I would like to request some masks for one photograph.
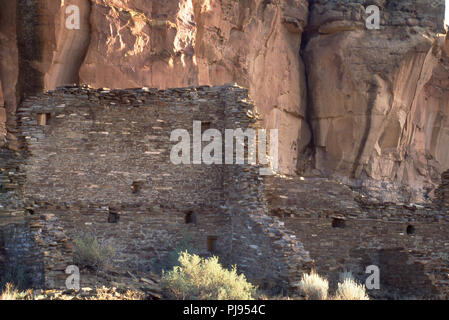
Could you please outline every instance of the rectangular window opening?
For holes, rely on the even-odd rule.
[[[217,250],[217,243],[218,237],[216,236],[208,236],[207,239],[207,250],[211,253],[215,253]]]
[[[49,125],[50,120],[51,116],[51,113],[39,113],[37,116],[37,121],[38,125],[42,126],[46,126]]]

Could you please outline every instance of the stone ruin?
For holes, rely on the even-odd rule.
[[[232,85],[213,87],[206,86],[164,90],[142,88],[121,90],[95,89],[85,86],[68,86],[28,99],[17,112],[23,147],[21,152],[2,150],[0,234],[0,274],[5,274],[8,265],[23,265],[33,277],[32,285],[36,287],[64,288],[66,276],[64,269],[73,262],[73,240],[81,230],[93,230],[98,237],[112,243],[116,249],[114,267],[135,272],[150,272],[152,262],[160,260],[174,248],[186,231],[191,234],[193,243],[202,256],[218,255],[224,266],[237,265],[238,270],[263,289],[286,293],[296,292],[301,274],[313,268],[329,279],[331,288],[335,289],[340,271],[351,271],[362,284],[368,276],[365,272],[367,266],[374,265],[380,268],[381,289],[368,292],[375,298],[449,298],[449,243],[447,207],[449,173],[445,172],[434,203],[422,204],[377,202],[336,181],[311,177],[261,176],[257,165],[173,165],[170,160],[170,133],[175,129],[191,129],[194,119],[221,131],[238,128],[260,128],[260,120],[246,90]]]
[[[116,253],[113,263],[114,267],[134,272],[150,272],[152,262],[160,260],[173,250],[186,232],[191,235],[193,244],[202,256],[217,255],[225,266],[237,265],[239,272],[244,272],[250,280],[264,288],[286,292],[292,289],[300,274],[308,269],[311,261],[308,254],[294,236],[285,229],[281,221],[268,215],[264,192],[264,182],[259,173],[259,165],[174,165],[170,160],[171,147],[176,143],[170,141],[171,132],[176,129],[187,129],[192,133],[192,123],[196,120],[223,133],[225,129],[259,128],[256,111],[245,89],[231,85],[227,86],[160,90],[143,88],[122,90],[94,89],[84,86],[65,87],[28,99],[17,112],[24,152],[4,155],[7,160],[1,175],[4,201],[9,204],[2,209],[2,219],[10,222],[0,231],[3,241],[0,251],[5,265],[24,264],[28,269],[28,273],[39,274],[32,285],[50,288],[64,288],[67,276],[63,271],[72,263],[73,240],[81,230],[94,231],[96,236],[114,246]],[[13,223],[10,219],[20,219],[20,225]],[[20,252],[12,248],[22,248]]]
[[[437,202],[442,210],[447,210],[449,207],[449,170],[448,170],[444,172],[443,171],[441,178],[442,181],[440,186],[435,190],[435,194],[437,201]]]
[[[449,217],[445,208],[440,206],[440,199],[425,204],[377,202],[338,182],[320,178],[307,178],[303,181],[297,177],[282,178],[278,177],[267,177],[265,182],[267,199],[270,213],[283,221],[286,227],[294,233],[314,260],[314,267],[318,273],[326,276],[330,283],[331,290],[335,290],[341,272],[350,271],[360,283],[364,283],[370,275],[366,273],[366,267],[374,265],[380,269],[380,290],[368,290],[371,298],[390,299],[447,299],[449,295],[449,257],[448,253],[449,243]]]

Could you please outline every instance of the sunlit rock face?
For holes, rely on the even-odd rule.
[[[385,200],[395,200],[397,195],[388,191],[403,186],[407,187],[406,196],[413,200],[421,200],[433,190],[443,169],[448,169],[448,128],[449,98],[447,55],[443,52],[444,38],[436,34],[443,31],[444,1],[434,1],[429,6],[428,1],[376,1],[381,13],[381,30],[368,30],[365,26],[366,13],[363,1],[315,1],[311,8],[309,40],[304,55],[307,68],[311,125],[314,136],[314,167],[324,173],[343,176],[350,183],[362,185],[373,191],[382,190],[379,195]]]
[[[250,89],[250,93],[265,121],[267,128],[278,128],[280,139],[280,167],[283,172],[294,173],[299,150],[310,141],[309,129],[305,121],[306,97],[304,68],[299,53],[303,28],[307,22],[308,4],[303,0],[262,1],[258,0],[233,1],[203,0],[137,1],[96,1],[92,3],[90,22],[92,26],[90,43],[86,57],[80,69],[80,81],[98,87],[104,86],[113,88],[143,86],[163,88],[210,84],[214,85],[235,82]]]

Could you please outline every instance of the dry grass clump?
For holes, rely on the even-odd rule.
[[[327,280],[319,275],[314,271],[312,270],[310,274],[304,274],[299,284],[299,288],[302,295],[308,300],[369,300],[369,297],[363,285],[358,283],[353,277],[351,272],[345,272],[340,275],[340,279],[337,290],[334,296],[329,297],[328,292],[329,288],[329,284]]]
[[[348,277],[338,284],[338,287],[334,299],[337,300],[370,300],[363,285],[358,283],[353,279]]]
[[[4,291],[0,293],[0,300],[144,300],[146,295],[142,292],[140,292],[129,290],[118,290],[115,288],[108,288],[106,287],[98,288],[90,294],[79,294],[81,293],[68,294],[61,291],[53,290],[43,291],[34,295],[32,290],[28,290],[24,292],[18,291],[13,285],[8,283],[5,287]]]
[[[179,257],[179,266],[175,266],[172,271],[164,272],[161,280],[161,284],[164,291],[169,298],[179,300],[253,300],[256,293],[256,289],[252,284],[248,282],[243,274],[238,275],[236,269],[228,270],[222,267],[218,261],[218,257],[214,257],[207,259],[203,259],[196,255],[186,252],[182,252]]]
[[[102,288],[97,288],[96,291],[96,295],[92,297],[89,298],[89,300],[144,300],[144,297],[145,298],[143,293],[137,292],[131,290],[127,290],[123,292],[119,292],[114,289],[116,288],[108,288],[103,286]]]
[[[310,274],[304,274],[299,284],[300,292],[304,295],[306,300],[327,300],[329,285],[328,281],[319,275],[313,270],[312,270]]]
[[[0,294],[0,300],[33,300],[33,295],[31,290],[28,290],[24,292],[19,292],[11,283],[7,283],[4,290]]]

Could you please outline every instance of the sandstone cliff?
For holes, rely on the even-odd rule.
[[[0,2],[0,104],[4,104],[5,109],[0,108],[0,143],[14,150],[21,148],[15,134],[15,112],[20,102],[28,96],[68,83],[78,82],[98,87],[122,88],[147,86],[162,88],[233,82],[248,87],[267,128],[278,128],[280,139],[280,169],[290,174],[334,175],[350,184],[367,188],[383,198],[405,186],[405,195],[411,195],[410,200],[421,200],[431,195],[442,171],[449,168],[448,143],[449,109],[448,88],[449,40],[445,41],[443,33],[444,0],[386,1],[336,0],[169,0],[165,1],[143,0],[12,0]],[[367,30],[365,26],[365,8],[370,4],[376,4],[381,10],[381,30]],[[65,26],[68,5],[77,5],[80,9],[80,30],[68,30]]]
[[[360,184],[380,193],[383,198],[388,197],[388,190],[406,186],[413,200],[420,200],[431,192],[438,181],[442,170],[449,167],[447,131],[449,106],[447,55],[444,49],[443,29],[444,5],[443,1],[383,1],[374,1],[382,11],[381,30],[368,30],[364,23],[364,8],[373,1],[313,1],[309,26],[310,34],[304,56],[306,62],[308,77],[310,116],[314,137],[314,166],[323,172],[340,174],[351,179],[351,184]]]

